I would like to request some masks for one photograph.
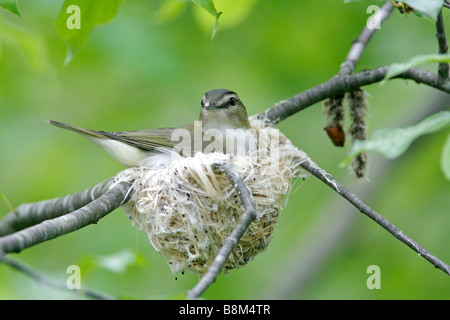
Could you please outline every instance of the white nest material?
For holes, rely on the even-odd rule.
[[[225,264],[225,269],[231,269],[242,266],[267,247],[271,240],[273,231],[284,203],[284,196],[289,194],[294,179],[309,176],[298,165],[307,158],[306,154],[298,149],[281,133],[276,129],[264,126],[262,121],[251,119],[251,131],[257,142],[257,150],[244,156],[232,156],[219,153],[204,154],[199,152],[193,157],[183,158],[173,161],[169,166],[156,169],[144,166],[127,169],[117,174],[114,185],[122,181],[134,181],[135,191],[131,201],[122,206],[131,221],[146,233],[152,245],[167,261],[173,273],[185,270],[198,274],[206,272],[221,247],[223,242],[234,228],[244,212],[238,196],[225,175],[213,170],[215,164],[231,160],[236,170],[252,192],[259,218],[252,222]],[[269,143],[266,137],[278,138],[278,146]],[[274,146],[279,149],[275,152]]]

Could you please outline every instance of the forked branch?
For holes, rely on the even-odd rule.
[[[0,253],[6,253],[17,252],[34,245],[72,232],[91,224],[95,223],[102,218],[129,200],[133,193],[133,188],[130,183],[122,182],[103,194],[95,200],[80,208],[70,213],[52,219],[46,220],[35,225],[8,235],[0,237]],[[41,204],[37,203],[38,208]]]
[[[3,261],[14,267],[19,268],[14,262],[6,257],[5,253],[16,252],[50,239],[72,232],[97,221],[130,199],[134,191],[130,183],[122,182],[107,192],[112,179],[110,179],[82,192],[64,197],[19,206],[16,213],[12,212],[0,221],[0,255]],[[382,67],[353,74],[352,73],[365,48],[375,31],[365,28],[352,47],[345,61],[341,66],[340,73],[329,80],[279,103],[257,116],[269,125],[274,125],[304,109],[327,98],[355,90],[360,87],[382,81],[390,67]],[[231,234],[227,237],[213,262],[206,273],[193,289],[188,292],[188,297],[194,299],[200,297],[215,280],[235,246],[253,220],[258,217],[251,192],[230,164],[221,164],[216,168],[227,176],[238,194],[245,210],[244,214]],[[448,265],[430,253],[392,224],[368,206],[355,195],[346,189],[312,161],[304,161],[301,166],[331,187],[360,211],[369,217],[436,267],[448,274],[450,269]],[[411,80],[450,94],[449,68],[447,64],[439,64],[438,75],[420,69],[412,68],[395,77],[402,79]],[[441,11],[436,27],[440,54],[448,51]],[[382,23],[392,11],[393,7],[388,0],[379,12]],[[36,274],[22,268],[22,271],[39,280]],[[443,7],[450,6],[446,0]]]
[[[348,75],[336,75],[329,80],[321,84],[280,102],[273,107],[258,115],[258,119],[264,120],[267,125],[274,125],[298,112],[319,102],[327,98],[335,96],[352,91],[360,87],[380,82],[384,79],[389,67],[379,67],[379,68],[360,72],[360,73]],[[420,84],[424,84],[444,92],[450,93],[450,81],[441,82],[437,76],[429,71],[415,68],[411,68],[394,78],[412,80]]]
[[[375,27],[369,28],[366,24],[366,26],[361,33],[357,39],[353,42],[345,60],[341,65],[339,73],[343,75],[347,75],[352,74],[354,70],[356,65],[360,59],[368,43],[377,30],[380,30]],[[383,22],[389,17],[395,7],[392,4],[389,0],[387,0],[377,13],[372,17],[373,21],[379,23],[380,27]]]
[[[93,187],[77,193],[53,199],[45,200],[33,203],[25,203],[16,208],[15,212],[8,213],[0,222],[0,236],[4,236],[37,224],[46,220],[55,218],[85,206],[105,193],[113,179],[111,178]]]
[[[242,179],[234,169],[234,167],[231,163],[217,164],[217,170],[225,174],[233,186],[241,201],[241,203],[244,208],[244,213],[238,223],[229,236],[225,239],[221,248],[207,271],[194,288],[187,292],[188,299],[195,299],[200,297],[203,293],[216,279],[222,270],[223,266],[240,239],[246,231],[253,220],[254,221],[257,217],[257,213],[256,208],[251,191]]]

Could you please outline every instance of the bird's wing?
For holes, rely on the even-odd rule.
[[[49,120],[48,122],[56,126],[73,131],[74,131],[83,135],[90,139],[95,138],[102,140],[103,139],[109,139],[118,141],[145,151],[154,151],[159,148],[173,149],[179,142],[176,135],[172,136],[176,128],[166,128],[142,130],[123,132],[107,132],[81,128],[58,122]],[[193,132],[194,127],[193,123],[177,128],[182,130],[186,133]]]
[[[104,132],[100,131],[100,133],[107,137],[115,140],[120,141],[143,150],[149,151],[153,151],[157,148],[163,148],[172,149],[179,141],[176,135],[172,135],[176,128],[163,128],[159,129],[153,129],[133,131],[123,132]],[[188,133],[192,132],[193,128],[193,124],[189,124],[176,129],[186,130],[184,132]]]

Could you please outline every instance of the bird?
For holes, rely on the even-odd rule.
[[[93,142],[126,167],[134,167],[144,165],[148,165],[152,167],[166,166],[179,157],[192,157],[198,152],[208,153],[215,152],[220,152],[234,155],[256,150],[255,140],[250,131],[250,124],[246,109],[236,92],[226,89],[214,89],[205,93],[201,101],[201,108],[199,120],[179,127],[172,127],[131,131],[111,132],[86,129],[48,119],[47,122],[58,127],[76,132]]]

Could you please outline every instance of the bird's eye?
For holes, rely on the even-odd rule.
[[[236,105],[236,101],[232,96],[228,101],[229,105],[234,106]]]

